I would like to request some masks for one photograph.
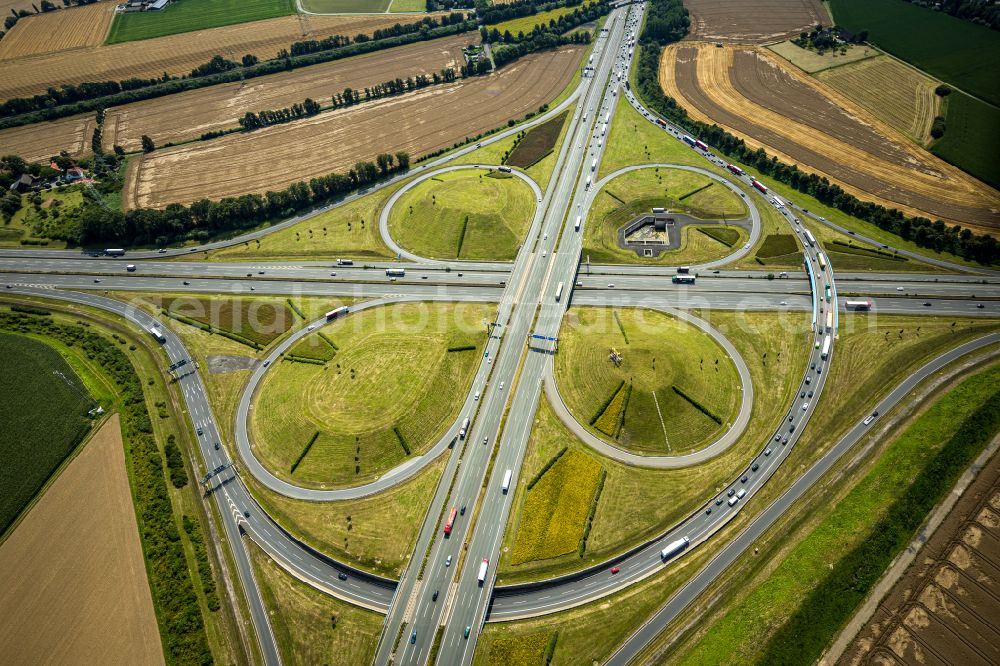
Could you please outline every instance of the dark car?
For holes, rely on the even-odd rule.
[[[183,285],[188,286],[186,285],[190,285],[190,282],[186,280],[184,282],[183,280]]]
[[[721,506],[723,500],[721,497],[717,499],[715,503],[717,506]]]
[[[924,302],[923,305],[925,307],[931,307],[931,302]]]
[[[710,515],[712,513],[712,509],[713,508],[709,507],[705,510],[706,515]]]
[[[782,445],[787,445],[789,439],[787,436],[782,439]]]
[[[220,448],[220,444],[221,443],[217,442],[214,445],[214,449],[217,450],[221,449]]]
[[[460,510],[460,515],[464,515],[466,511],[466,507],[467,506],[463,505]]]
[[[748,475],[744,475],[741,479],[742,484],[743,483],[746,483],[748,480]]]
[[[810,367],[811,369],[815,369],[816,368],[816,364],[817,363],[813,362]]]
[[[197,434],[200,436],[203,435],[203,429],[199,427],[197,430]]]
[[[342,581],[346,581],[348,579],[348,575],[346,573],[342,572],[338,572],[338,579]]]
[[[980,303],[979,303],[975,306],[979,309],[983,309],[984,308],[984,304]]]
[[[439,595],[439,591],[436,590],[433,594],[432,597],[432,601],[437,601]]]
[[[759,464],[755,462],[752,466],[751,469],[751,470],[755,472],[758,471],[759,467]]]
[[[727,496],[732,497],[735,493],[735,489],[731,489],[727,492]]]

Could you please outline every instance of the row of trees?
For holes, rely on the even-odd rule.
[[[533,31],[531,36],[524,41],[499,46],[493,50],[493,60],[498,68],[527,54],[568,44],[588,44],[592,38],[589,32],[579,32],[568,35],[560,34],[546,30],[546,31]]]
[[[364,187],[410,167],[410,157],[404,152],[378,154],[374,162],[359,162],[345,174],[335,173],[292,184],[284,190],[230,197],[217,201],[202,199],[189,205],[171,204],[164,209],[136,209],[124,212],[102,208],[94,199],[86,199],[75,215],[74,223],[66,227],[66,240],[76,244],[164,245],[190,240],[202,241],[221,233],[251,228],[269,220],[291,216],[358,188]]]
[[[481,0],[476,4],[477,16],[482,24],[490,25],[522,17],[529,16],[563,7],[573,7],[581,5],[583,0],[551,0],[547,2],[536,2],[536,0],[518,0],[504,4],[489,4],[485,0]]]
[[[0,128],[12,127],[76,114],[208,86],[280,72],[412,43],[461,33],[477,28],[474,21],[445,22],[450,17],[443,17],[441,26],[434,18],[428,17],[411,30],[409,26],[400,26],[400,34],[376,40],[353,40],[345,46],[295,55],[283,49],[276,58],[258,62],[255,56],[244,56],[242,64],[216,55],[208,62],[194,69],[190,76],[178,77],[164,73],[161,77],[148,79],[133,78],[120,81],[86,82],[77,85],[65,84],[58,88],[50,87],[45,93],[28,98],[14,98],[0,104]]]
[[[243,130],[249,131],[277,124],[286,123],[301,118],[315,115],[319,113],[322,106],[311,98],[307,98],[301,103],[296,103],[291,106],[278,110],[268,110],[256,112],[247,112],[238,122]]]
[[[922,7],[926,7],[936,11],[941,11],[955,17],[985,26],[995,30],[1000,30],[1000,5],[992,0],[905,0],[911,3]]]
[[[498,28],[489,28],[485,25],[480,27],[480,34],[483,42],[495,44],[503,43],[508,44],[517,43],[533,39],[543,33],[551,33],[557,35],[562,35],[580,25],[595,20],[609,11],[609,6],[604,2],[595,2],[554,19],[550,19],[548,23],[538,23],[527,33],[520,31],[514,36],[508,29],[501,33]],[[589,43],[589,38],[585,41],[579,41],[576,43]]]
[[[957,225],[949,227],[941,220],[907,216],[900,211],[858,199],[824,177],[800,170],[797,165],[787,165],[762,149],[749,148],[744,141],[716,125],[710,125],[690,118],[685,110],[671,97],[664,95],[658,80],[658,71],[662,45],[685,36],[690,21],[680,0],[651,0],[650,17],[641,36],[642,42],[637,67],[637,86],[639,94],[647,105],[692,135],[704,141],[733,160],[749,166],[768,176],[847,214],[875,225],[921,247],[952,254],[988,265],[1000,261],[1000,242],[987,234],[977,235]],[[661,17],[654,23],[653,16]]]

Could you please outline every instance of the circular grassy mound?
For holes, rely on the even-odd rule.
[[[584,236],[584,251],[594,263],[648,263],[674,265],[705,262],[724,257],[742,246],[750,236],[744,228],[731,225],[683,226],[681,233],[681,244],[678,249],[666,251],[654,258],[638,256],[635,252],[619,247],[617,240],[619,229],[629,221],[658,207],[704,220],[741,220],[748,216],[748,210],[741,198],[719,182],[702,174],[676,169],[662,167],[635,170],[614,178],[599,192],[589,213]]]
[[[294,346],[281,361],[274,364],[256,394],[250,421],[257,457],[275,474],[304,485],[330,487],[366,483],[412,456],[425,452],[457,417],[478,364],[485,335],[481,322],[491,314],[489,305],[415,303],[363,311],[317,330]]]
[[[740,382],[736,368],[726,352],[708,335],[693,325],[659,312],[641,309],[573,308],[567,314],[561,334],[555,369],[559,390],[571,413],[594,434],[624,449],[647,455],[675,455],[694,451],[714,441],[736,417],[740,402]],[[619,355],[617,362],[610,357],[615,353]]]
[[[513,259],[529,227],[535,207],[535,197],[531,188],[523,181],[506,173],[470,169],[439,174],[422,182],[400,198],[394,206],[389,218],[390,233],[395,241],[408,250],[420,256],[439,259],[504,260]]]

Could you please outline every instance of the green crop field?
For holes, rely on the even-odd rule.
[[[523,169],[528,169],[553,151],[556,143],[561,134],[564,123],[569,114],[568,110],[558,116],[542,124],[532,128],[519,140],[514,148],[503,163]]]
[[[595,263],[694,263],[724,256],[731,251],[730,247],[691,228],[683,228],[680,249],[661,253],[658,257],[638,257],[634,251],[621,249],[617,243],[618,230],[629,221],[655,207],[663,207],[675,213],[683,213],[701,219],[741,219],[747,215],[747,208],[740,198],[719,183],[701,174],[669,168],[650,168],[625,173],[610,181],[597,196],[588,216],[584,232],[583,252]],[[740,227],[727,227],[737,234],[736,243],[748,238],[747,232]]]
[[[339,348],[334,358],[322,365],[285,361],[273,366],[258,391],[253,412],[253,438],[259,457],[277,475],[310,485],[354,485],[368,481],[411,456],[423,453],[458,415],[458,409],[469,390],[469,384],[479,362],[485,333],[481,323],[493,312],[490,306],[475,304],[438,304],[411,303],[361,312],[318,329],[313,335],[324,334]],[[291,470],[316,432],[321,433],[291,474]],[[448,352],[448,348],[475,345],[472,351]]]
[[[301,4],[304,11],[321,14],[348,14],[381,13],[396,11],[425,11],[427,2],[420,2],[418,6],[415,0],[302,0]],[[402,9],[407,6],[412,9]],[[391,5],[398,5],[398,7],[391,7]]]
[[[4,435],[0,437],[0,510],[0,536],[4,532],[39,491],[57,468],[89,431],[90,427],[86,412],[94,405],[79,379],[67,363],[55,349],[39,341],[18,335],[0,334],[0,398],[4,406]]]
[[[594,457],[577,450],[565,452],[548,470],[527,494],[522,517],[519,521],[511,563],[515,565],[531,561],[544,560],[577,551],[583,533],[602,467]]]
[[[958,92],[954,92],[947,97],[946,130],[943,137],[931,145],[931,152],[996,188],[1000,188],[1000,166],[996,157],[1000,154],[1000,108]]]
[[[294,0],[172,0],[164,10],[145,12],[125,12],[116,14],[105,43],[110,44],[147,39],[181,33],[295,14]]]
[[[1000,33],[980,25],[899,0],[831,0],[831,8],[835,24],[856,32],[868,30],[869,41],[937,77],[996,105],[1000,105],[1000,70],[995,66],[1000,56]]]
[[[752,591],[730,609],[678,662],[682,664],[775,663],[761,655],[777,656],[768,650],[768,638],[805,604],[839,607],[837,612],[813,612],[818,622],[809,625],[815,639],[802,642],[797,635],[793,652],[780,652],[780,663],[809,663],[819,654],[803,654],[797,651],[803,642],[824,645],[833,638],[855,603],[859,602],[865,591],[859,589],[850,600],[839,594],[835,603],[809,597],[811,592],[829,578],[843,574],[835,568],[838,562],[866,539],[889,506],[903,497],[909,485],[929,463],[965,419],[997,391],[1000,369],[995,367],[973,375],[942,397],[891,442],[885,452],[844,498],[822,508],[825,517],[786,554],[772,573],[749,587]],[[886,553],[882,562],[860,574],[868,579],[877,576],[895,553]]]
[[[566,404],[581,423],[589,425],[622,381],[633,386],[625,410],[623,427],[616,443],[624,448],[642,453],[663,455],[694,450],[714,439],[735,416],[739,403],[739,379],[731,359],[715,341],[696,327],[662,313],[640,309],[572,308],[567,315],[556,360],[556,379]],[[675,385],[723,419],[719,425],[674,390]],[[589,429],[608,440],[599,418]],[[612,348],[623,356],[619,367],[608,358]]]
[[[489,26],[491,30],[495,27],[502,35],[506,32],[510,32],[512,36],[517,36],[520,31],[527,34],[537,25],[543,25],[548,26],[550,21],[556,20],[560,17],[571,13],[578,8],[577,7],[563,7],[540,13],[533,15],[525,16]]]
[[[173,315],[193,320],[217,330],[230,332],[245,340],[265,346],[281,336],[292,327],[294,316],[284,301],[252,298],[234,298],[216,299],[185,296],[178,297],[168,296],[154,299],[162,308]]]
[[[440,174],[421,183],[405,194],[396,202],[389,219],[391,236],[402,246],[421,256],[443,259],[506,260],[514,258],[530,224],[535,205],[535,198],[531,188],[518,178],[496,178],[481,170],[463,170]]]

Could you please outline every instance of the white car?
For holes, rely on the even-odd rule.
[[[895,290],[900,291],[904,291],[905,289],[904,287],[900,286],[899,286],[895,288],[897,289]]]

